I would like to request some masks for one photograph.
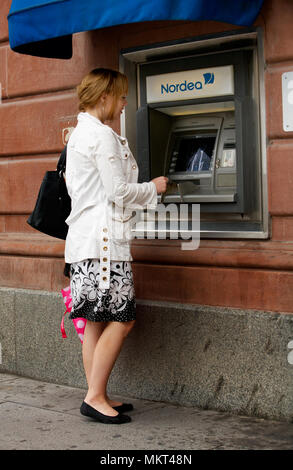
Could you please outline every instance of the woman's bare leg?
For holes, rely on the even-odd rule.
[[[107,323],[105,322],[93,322],[88,320],[86,323],[82,348],[83,363],[87,382],[89,387],[90,373],[91,375],[92,364],[95,348],[98,341]]]
[[[86,378],[88,385],[89,385],[90,376],[91,372],[94,353],[97,343],[100,337],[106,326],[107,322],[93,322],[88,320],[85,327],[83,344],[82,349],[83,362]],[[106,394],[106,399],[110,406],[118,406],[123,404],[119,401],[111,400]]]
[[[91,369],[89,380],[89,387],[88,392],[84,401],[102,413],[110,416],[114,416],[118,414],[107,401],[106,389],[108,380],[116,360],[121,350],[124,340],[134,325],[135,321],[128,322],[109,322],[100,335],[96,344],[92,358]]]
[[[96,345],[103,331],[107,324],[107,322],[93,322],[88,320],[86,324],[83,343],[82,348],[83,361],[85,373],[88,385],[89,386],[90,375],[92,368],[93,357]],[[118,401],[110,399],[106,393],[107,401],[111,407],[122,405],[122,403]]]

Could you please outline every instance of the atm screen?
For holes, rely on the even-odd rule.
[[[216,138],[216,133],[207,135],[202,134],[198,135],[180,137],[177,153],[176,164],[174,170],[176,172],[193,172],[210,171],[212,159],[213,156]]]

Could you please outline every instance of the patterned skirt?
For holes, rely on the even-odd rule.
[[[72,263],[70,267],[70,281],[72,301],[72,309],[69,318],[72,319],[82,317],[94,322],[103,321],[131,321],[136,319],[136,305],[131,262],[127,261],[110,261],[110,289],[99,289],[100,263],[99,259],[88,259],[76,263]]]

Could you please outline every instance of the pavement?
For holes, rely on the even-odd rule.
[[[86,390],[36,380],[0,372],[0,450],[145,450],[177,450],[293,450],[293,424],[251,417],[235,415],[223,412],[174,405],[162,402],[151,401],[116,395],[110,398],[133,403],[135,409],[128,414],[133,418],[130,423],[118,425],[109,425],[98,423],[81,415],[79,409]]]

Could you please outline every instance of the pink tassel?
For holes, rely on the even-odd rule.
[[[66,308],[66,310],[64,314],[63,315],[61,322],[61,333],[63,338],[67,338],[64,325],[64,320],[66,313],[70,313],[72,308],[72,302],[71,291],[70,286],[69,286],[65,288],[61,290],[61,291]],[[73,319],[73,323],[76,331],[81,342],[82,344],[83,342],[84,332],[87,320],[81,317],[79,318]]]

